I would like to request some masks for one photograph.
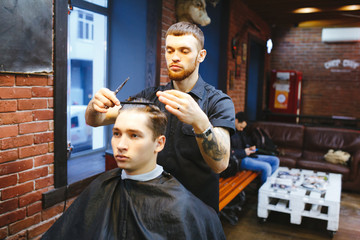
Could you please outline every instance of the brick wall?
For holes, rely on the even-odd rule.
[[[161,85],[165,85],[170,81],[168,77],[168,73],[165,58],[165,47],[164,49],[165,43],[165,35],[167,30],[172,24],[176,23],[175,4],[175,0],[169,0],[167,1],[163,1],[162,20],[162,29],[161,50],[161,62],[160,79],[160,83]]]
[[[53,152],[54,146],[53,131],[54,127],[53,114],[53,75],[0,74],[0,239],[32,239],[45,231],[52,223],[56,214],[52,209],[42,210],[41,194],[53,188],[54,181],[53,176]]]
[[[344,65],[344,60],[350,60],[360,64],[360,42],[352,43],[325,43],[321,42],[321,28],[294,28],[289,29],[285,28],[276,29],[273,34],[274,49],[272,54],[271,69],[297,70],[303,72],[303,87],[301,113],[306,115],[325,116],[343,116],[360,118],[360,109],[359,105],[360,101],[360,66],[354,68]],[[340,65],[335,64],[331,67],[325,68],[325,62],[329,67],[332,60],[340,60]]]
[[[248,44],[248,38],[249,34],[250,34],[261,40],[265,43],[270,36],[270,30],[268,25],[258,16],[253,12],[244,4],[240,1],[235,0],[231,0],[230,3],[229,35],[228,38],[229,38],[227,52],[228,50],[228,60],[227,93],[232,99],[234,103],[236,112],[240,111],[244,111],[245,105],[246,83],[247,65],[245,61],[242,61],[240,65],[240,77],[234,79],[234,84],[232,89],[229,88],[230,71],[235,71],[235,67],[236,63],[234,58],[232,57],[231,46],[231,40],[235,37],[237,33],[241,32],[240,43],[240,47],[242,46],[242,42]],[[268,69],[268,57],[266,54],[265,59],[264,89],[265,87],[265,82],[266,72]],[[257,31],[254,27],[243,27],[250,21],[261,31]]]

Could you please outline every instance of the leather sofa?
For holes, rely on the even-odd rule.
[[[255,122],[250,125],[250,129],[257,127],[262,128],[271,138],[278,147],[279,152],[280,166],[285,166],[291,168],[309,169],[316,171],[338,173],[342,174],[342,189],[350,191],[360,192],[360,131],[347,129],[342,129],[323,127],[314,127],[288,123],[270,122]],[[347,152],[351,154],[350,164],[347,166],[328,162],[323,158],[329,149],[340,150]]]

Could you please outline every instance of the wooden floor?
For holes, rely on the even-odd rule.
[[[326,240],[331,239],[329,232],[326,230],[327,222],[322,220],[303,218],[301,225],[291,224],[290,221],[290,214],[271,212],[266,222],[261,222],[257,217],[257,189],[255,185],[249,185],[245,191],[246,195],[246,201],[240,214],[238,214],[239,218],[238,224],[234,226],[222,218],[222,223],[227,240],[237,240],[239,239],[250,240],[254,239],[259,240],[290,240]],[[333,240],[360,240],[360,194],[343,192],[341,198],[340,220],[338,232],[334,235]]]

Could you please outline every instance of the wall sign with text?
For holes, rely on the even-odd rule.
[[[343,59],[345,60],[335,59],[333,60],[331,60],[324,63],[324,67],[331,70],[331,72],[349,72],[352,70],[350,69],[355,69],[359,67],[360,65],[360,63],[357,62],[353,60]]]

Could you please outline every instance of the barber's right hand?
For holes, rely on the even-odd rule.
[[[106,113],[107,112],[109,108],[111,108],[115,106],[120,106],[120,102],[117,98],[113,91],[112,91],[107,88],[102,88],[96,92],[91,102],[92,105],[94,110],[95,110],[102,113]]]

